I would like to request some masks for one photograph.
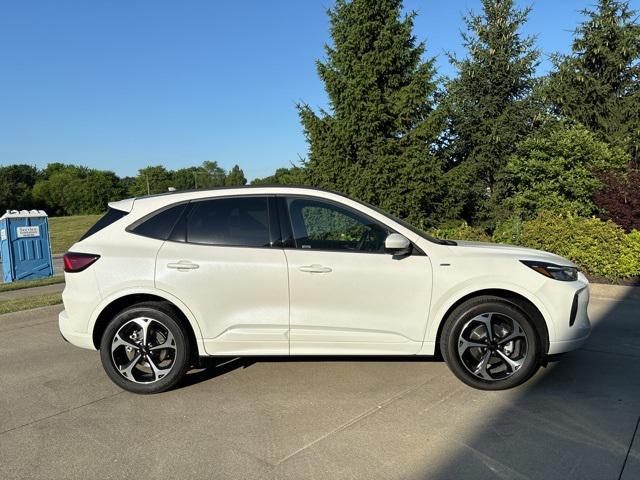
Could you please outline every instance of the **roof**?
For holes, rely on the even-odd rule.
[[[219,191],[245,189],[277,188],[284,189],[301,189],[312,190],[344,196],[347,196],[340,192],[335,191],[318,187],[299,184],[251,184],[253,185],[231,186],[223,186],[207,188],[192,189],[178,190],[142,196],[134,197],[136,199],[143,199],[190,193],[201,193],[210,191],[214,192]]]
[[[290,193],[292,190],[313,191],[336,195],[347,199],[354,200],[342,193],[321,188],[303,185],[292,185],[272,184],[270,185],[257,185],[231,186],[173,191],[150,195],[129,198],[109,203],[109,207],[119,210],[129,212],[132,210],[134,202],[141,201],[145,202],[156,200],[160,200],[169,197],[175,197],[181,201],[205,197],[209,193],[219,193],[229,191],[237,192],[245,190],[261,190],[269,192],[274,191],[278,191]]]
[[[19,218],[40,217],[47,217],[48,215],[42,210],[7,210],[5,214],[0,217],[0,220],[7,218]]]

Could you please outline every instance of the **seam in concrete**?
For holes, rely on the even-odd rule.
[[[592,296],[599,297],[603,297],[608,299],[629,300],[633,300],[637,301],[640,300],[640,287],[617,285],[602,284],[596,283],[590,283],[590,292]]]
[[[637,434],[640,423],[640,416],[639,416],[635,427],[634,432],[631,438],[627,452],[618,478],[618,480],[621,480],[622,478],[623,473],[633,445],[636,434]]]
[[[106,399],[112,398],[116,396],[121,395],[126,392],[121,391],[120,392],[102,397],[87,403],[66,409],[56,413],[37,419],[31,421],[8,429],[0,432],[0,436],[11,432],[37,423],[67,413],[80,409],[84,407],[92,405]]]
[[[296,450],[275,463],[274,466],[278,466],[303,451],[329,437],[341,431],[379,411],[392,403],[417,390],[434,379],[430,379],[426,381],[402,391],[385,400],[379,404],[365,411],[332,430],[324,434]]]
[[[453,442],[466,449],[470,450],[472,454],[476,456],[496,477],[505,480],[517,479],[518,480],[530,480],[531,477],[524,475],[505,464],[494,458],[481,452],[481,451],[466,443],[453,438],[448,437],[438,433],[439,436],[446,441]]]
[[[591,299],[602,300],[613,302],[626,303],[631,303],[636,304],[640,303],[640,300],[639,300],[632,298],[619,298],[611,296],[611,297],[607,296],[593,295],[590,296]]]
[[[637,355],[633,354],[624,353],[607,351],[603,350],[587,348],[582,347],[580,350],[593,352],[596,353],[606,354],[620,356],[635,358],[640,358],[640,354]]]
[[[5,332],[9,332],[22,329],[34,327],[44,325],[50,323],[54,323],[58,320],[48,320],[36,323],[32,323],[28,325],[24,325],[18,326],[11,328],[1,328],[0,326],[0,332],[4,333]]]

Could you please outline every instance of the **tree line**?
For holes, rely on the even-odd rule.
[[[416,12],[404,13],[402,0],[337,0],[329,12],[331,41],[325,46],[326,57],[317,61],[317,71],[328,96],[328,108],[317,111],[305,102],[297,105],[309,148],[306,158],[291,167],[278,169],[272,176],[254,180],[251,184],[305,184],[336,190],[381,207],[426,229],[464,222],[491,233],[506,225],[533,218],[541,211],[612,219],[627,230],[640,227],[640,107],[640,27],[628,1],[599,0],[593,8],[583,10],[568,54],[552,54],[552,70],[542,77],[536,74],[542,56],[534,38],[522,34],[531,9],[517,7],[513,0],[482,0],[482,10],[465,15],[462,36],[464,56],[448,55],[457,73],[452,79],[439,75],[425,43],[412,33]],[[14,165],[0,169],[0,205],[42,205],[56,215],[103,211],[107,200],[175,189],[244,184],[247,180],[238,165],[227,173],[214,162],[205,162],[201,166],[171,171],[161,166],[142,168],[136,177],[119,178],[113,173],[54,163],[42,170]]]
[[[118,177],[114,172],[58,163],[51,163],[41,170],[29,165],[11,165],[0,168],[0,212],[10,209],[44,209],[50,216],[103,213],[107,208],[108,202],[128,197],[166,192],[170,189],[181,190],[227,186],[239,186],[247,183],[243,170],[237,165],[227,172],[215,162],[205,161],[199,166],[170,170],[163,166],[151,166],[140,169],[135,177]]]
[[[640,156],[640,27],[628,1],[598,0],[594,8],[582,10],[583,19],[574,31],[570,54],[552,54],[552,69],[546,76],[536,76],[541,54],[534,39],[521,33],[532,9],[516,7],[513,0],[482,0],[482,11],[465,15],[462,36],[465,55],[448,57],[457,72],[454,78],[439,78],[434,58],[427,56],[426,44],[413,35],[414,11],[404,16],[401,0],[338,0],[329,13],[332,43],[326,45],[326,57],[316,63],[329,100],[329,109],[317,112],[304,103],[297,105],[309,146],[308,157],[299,165],[279,170],[265,183],[305,183],[338,190],[381,207],[426,229],[463,221],[491,233],[503,225],[533,218],[540,211],[613,219],[627,230],[640,227],[640,186],[638,168]]]

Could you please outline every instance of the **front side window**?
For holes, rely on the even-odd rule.
[[[296,248],[309,249],[379,253],[384,252],[384,243],[389,231],[384,227],[370,218],[335,204],[314,199],[298,198],[291,198],[287,200]]]
[[[227,246],[262,247],[270,247],[270,238],[268,204],[267,197],[234,197],[194,202],[187,220],[186,241],[192,243]]]

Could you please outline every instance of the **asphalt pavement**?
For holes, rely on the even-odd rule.
[[[103,372],[97,352],[82,350],[65,343],[57,331],[58,306],[0,316],[0,479],[122,479],[126,478],[251,479],[570,479],[640,479],[640,433],[634,436],[640,414],[640,319],[638,302],[594,298],[589,309],[595,328],[588,345],[541,370],[529,383],[510,391],[480,392],[461,384],[440,361],[405,358],[222,359],[211,363],[208,369],[192,372],[179,388],[161,395],[143,396],[125,393],[110,382]]]

